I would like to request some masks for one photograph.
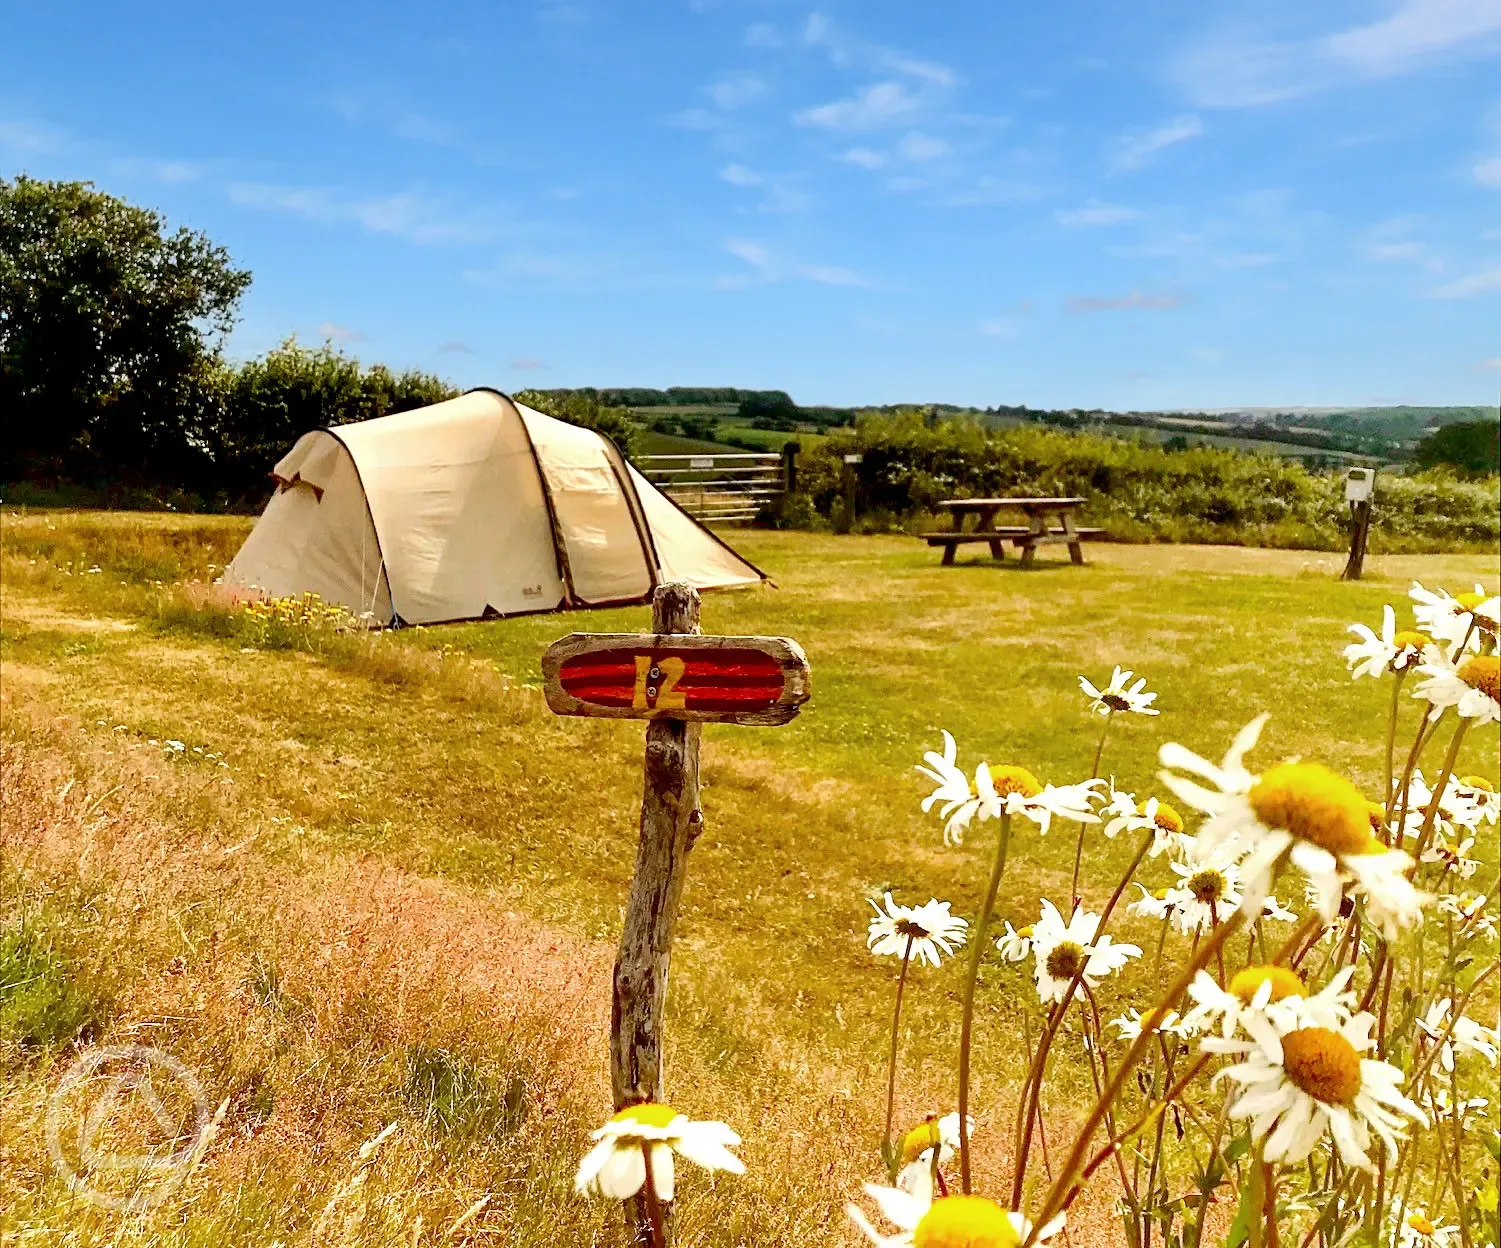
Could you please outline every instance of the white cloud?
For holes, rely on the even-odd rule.
[[[883,51],[877,55],[877,64],[881,67],[946,88],[955,85],[956,76],[952,70],[947,67],[937,63],[904,56],[898,53]]]
[[[725,251],[763,273],[770,267],[770,255],[765,247],[745,240],[729,240],[725,245]]]
[[[1487,46],[1494,47],[1496,35],[1501,34],[1501,0],[1405,0],[1387,18],[1328,37],[1328,48],[1335,57],[1351,62],[1372,75],[1390,75],[1428,63],[1436,56],[1456,49],[1483,54]]]
[[[875,130],[906,122],[922,111],[924,102],[900,82],[886,81],[873,84],[857,92],[855,96],[804,110],[795,116],[799,124],[839,130]]]
[[[1501,266],[1496,266],[1463,277],[1438,288],[1432,292],[1435,298],[1452,299],[1466,298],[1486,293],[1501,291]]]
[[[440,343],[436,350],[440,354],[474,354],[474,349],[468,344],[462,341],[451,340]]]
[[[1487,369],[1501,370],[1501,357],[1494,357],[1480,362],[1479,367]]]
[[[1047,188],[1024,180],[999,178],[992,175],[982,175],[968,188],[951,194],[942,202],[951,207],[979,207],[996,206],[1035,201],[1048,195]]]
[[[775,27],[766,23],[756,23],[747,27],[744,33],[743,40],[745,46],[764,48],[778,48],[782,46],[782,39]]]
[[[766,84],[757,78],[747,75],[741,75],[722,80],[707,88],[707,93],[717,106],[724,110],[731,110],[743,107],[762,97],[767,92]]]
[[[832,32],[832,27],[827,17],[815,10],[808,15],[802,30],[802,38],[805,43],[812,44],[821,44],[828,40]]]
[[[984,336],[1006,339],[1015,338],[1019,332],[1020,326],[1014,318],[994,318],[980,322],[980,331]]]
[[[1501,190],[1501,156],[1496,156],[1483,159],[1477,162],[1472,171],[1477,181],[1483,185],[1496,189]]]
[[[1221,348],[1194,346],[1189,348],[1189,354],[1202,362],[1214,364],[1222,362],[1225,357],[1225,353]]]
[[[938,159],[949,154],[951,150],[950,145],[945,141],[914,131],[906,135],[897,146],[898,152],[904,159],[915,162],[923,162]]]
[[[1069,299],[1066,305],[1069,312],[1107,311],[1141,309],[1162,310],[1176,308],[1183,302],[1179,296],[1162,294],[1146,294],[1134,289],[1126,295],[1117,297],[1093,296],[1076,296]]]
[[[1123,136],[1117,141],[1110,165],[1111,172],[1117,173],[1139,169],[1157,153],[1172,146],[1203,135],[1204,128],[1199,118],[1193,115],[1184,115],[1169,120],[1150,130],[1136,132]]]
[[[523,371],[532,371],[546,369],[544,361],[531,357],[519,357],[509,361],[509,366],[512,370]]]
[[[1068,210],[1061,210],[1054,215],[1060,224],[1070,227],[1100,227],[1113,225],[1136,219],[1141,215],[1137,210],[1091,199],[1084,207]]]
[[[316,334],[319,338],[339,343],[346,343],[366,340],[367,336],[363,331],[328,321],[323,321],[317,328]]]
[[[763,181],[762,177],[743,165],[737,164],[732,164],[719,171],[719,176],[721,180],[731,185],[743,187],[753,187],[761,185]]]
[[[48,154],[60,151],[67,146],[67,137],[61,130],[39,123],[24,121],[0,121],[0,146],[33,154]]]
[[[1281,11],[1305,23],[1304,30],[1274,29],[1245,17],[1220,24],[1183,49],[1174,59],[1169,69],[1196,106],[1234,108],[1268,104],[1359,80],[1410,73],[1436,65],[1492,55],[1501,45],[1501,0],[1396,0],[1387,15],[1379,20],[1332,33],[1308,31],[1305,26],[1321,12],[1318,6],[1289,6]],[[1265,5],[1255,11],[1266,16],[1278,10]]]
[[[887,157],[867,147],[858,146],[848,150],[841,155],[839,159],[845,163],[872,170],[883,168],[887,163]]]
[[[692,107],[668,118],[671,124],[688,130],[710,131],[723,129],[730,123],[721,116],[701,107]]]
[[[225,189],[230,201],[248,207],[289,213],[323,224],[355,224],[372,233],[390,235],[417,244],[481,242],[493,236],[493,229],[484,221],[474,216],[462,217],[452,215],[442,201],[414,192],[359,198],[342,198],[323,188],[297,188],[258,182],[233,182]]]
[[[835,266],[816,265],[803,267],[799,272],[810,281],[825,285],[847,287],[861,287],[869,285],[868,281],[858,273],[846,268]]]

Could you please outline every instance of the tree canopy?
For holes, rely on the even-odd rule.
[[[55,475],[79,478],[189,476],[202,467],[222,385],[221,348],[251,274],[233,266],[227,251],[200,233],[182,227],[170,233],[162,215],[96,190],[87,182],[39,181],[23,174],[0,182],[0,409],[8,414],[2,461],[5,475]]]
[[[1501,424],[1493,420],[1449,424],[1435,430],[1422,440],[1415,452],[1415,461],[1422,468],[1446,466],[1468,473],[1480,474],[1495,473],[1501,469]]]

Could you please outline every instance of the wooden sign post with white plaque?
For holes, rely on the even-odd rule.
[[[797,642],[777,637],[703,636],[699,631],[699,595],[690,585],[669,582],[654,591],[652,634],[573,634],[552,644],[543,655],[544,692],[549,707],[557,714],[647,720],[643,795],[637,858],[613,977],[611,1024],[611,1071],[615,1109],[644,1101],[664,1101],[662,1020],[674,927],[683,887],[687,854],[704,828],[699,798],[699,750],[701,726],[705,721],[779,726],[792,720],[811,693],[808,662]],[[637,1243],[653,1243],[653,1227],[645,1199],[627,1201],[627,1218]]]

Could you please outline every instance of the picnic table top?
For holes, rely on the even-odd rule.
[[[1005,497],[952,499],[941,501],[937,505],[942,508],[961,510],[1008,507],[1071,507],[1080,505],[1087,501],[1084,497],[1071,496],[1067,497]]]

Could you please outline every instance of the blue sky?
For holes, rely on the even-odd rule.
[[[1501,363],[1501,0],[1275,0],[1237,4],[1148,0],[1048,4],[707,0],[667,2],[129,4],[6,0],[0,55],[0,172],[87,179],[212,235],[255,275],[230,352],[251,356],[287,335],[332,337],[363,358],[435,370],[466,386],[715,385],[786,388],[804,403],[935,401],[1124,407],[1496,401]]]

